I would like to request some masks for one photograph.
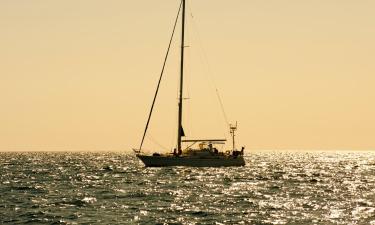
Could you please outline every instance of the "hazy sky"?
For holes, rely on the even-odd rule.
[[[188,0],[188,12],[186,62],[186,83],[184,128],[190,137],[228,137],[220,106],[216,98],[215,85],[219,90],[229,121],[239,121],[238,143],[252,149],[375,149],[375,13],[375,1],[371,0],[204,0]],[[0,0],[0,150],[128,150],[139,145],[175,17],[180,0],[164,0],[160,1],[140,0],[103,1],[91,0],[58,1],[34,0]],[[166,70],[165,77],[150,128],[150,135],[145,145],[147,149],[156,148],[155,142],[170,149],[175,143],[179,41],[179,29]]]

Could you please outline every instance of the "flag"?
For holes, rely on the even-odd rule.
[[[181,136],[185,136],[185,133],[183,127],[181,125],[180,130],[181,128],[180,132]]]

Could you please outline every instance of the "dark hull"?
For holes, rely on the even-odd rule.
[[[244,166],[245,162],[243,157],[228,157],[206,158],[180,157],[166,156],[157,156],[137,155],[138,158],[144,163],[146,167],[166,167],[175,166],[198,167],[225,167],[240,166]]]

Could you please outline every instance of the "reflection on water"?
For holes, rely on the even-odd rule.
[[[71,224],[84,223],[97,224],[136,223],[215,224],[371,224],[375,224],[375,152],[260,152],[248,154],[246,167],[230,168],[146,168],[132,155],[116,153],[0,153],[0,223]]]

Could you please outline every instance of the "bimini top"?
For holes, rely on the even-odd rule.
[[[182,140],[182,142],[224,142],[228,140],[225,139],[193,139],[189,140]]]

